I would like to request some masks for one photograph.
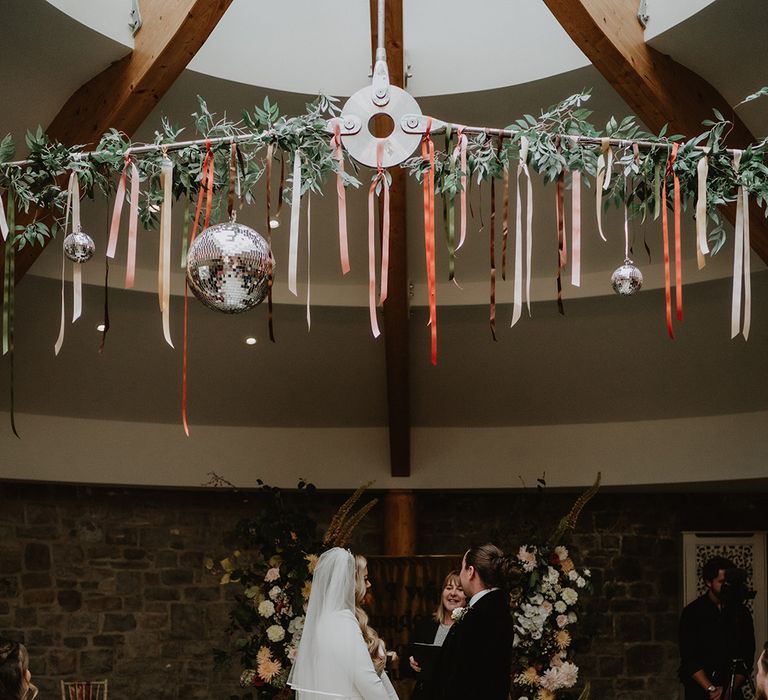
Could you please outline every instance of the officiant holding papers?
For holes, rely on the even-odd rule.
[[[466,605],[466,597],[461,586],[459,571],[453,570],[447,575],[444,581],[438,606],[432,617],[417,626],[411,645],[410,666],[418,680],[411,700],[434,700],[433,673],[438,653],[453,623],[452,614],[454,610],[462,608]]]

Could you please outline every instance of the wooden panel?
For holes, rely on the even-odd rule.
[[[755,141],[754,136],[718,91],[702,77],[646,44],[643,30],[637,18],[638,0],[544,0],[545,4],[577,45],[651,131],[658,132],[665,124],[669,124],[669,132],[693,136],[703,132],[702,120],[710,118],[714,107],[731,118],[734,124],[727,141],[731,147],[743,147]],[[757,254],[768,264],[768,224],[756,203],[751,201],[751,245]],[[731,222],[735,222],[735,206],[724,207],[724,213]]]
[[[416,497],[413,491],[407,490],[394,490],[387,493],[384,497],[384,517],[385,555],[407,556],[416,554],[417,525],[416,518]]]

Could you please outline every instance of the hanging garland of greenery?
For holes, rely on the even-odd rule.
[[[713,224],[708,235],[714,253],[725,243],[725,231],[719,207],[735,201],[742,185],[761,207],[768,201],[767,138],[744,148],[738,174],[734,171],[731,152],[724,145],[732,123],[715,109],[712,118],[702,123],[707,130],[692,138],[666,134],[666,128],[656,135],[643,131],[633,116],[609,120],[602,130],[589,121],[591,112],[584,107],[590,96],[588,91],[571,96],[534,117],[528,114],[508,126],[500,149],[490,130],[471,136],[467,149],[467,173],[462,173],[456,159],[451,158],[450,132],[445,150],[435,150],[435,192],[453,198],[461,191],[461,174],[470,176],[478,183],[502,176],[503,170],[519,157],[521,136],[529,141],[529,166],[549,184],[566,172],[580,171],[589,178],[595,179],[601,138],[610,138],[614,149],[614,170],[624,177],[616,177],[603,199],[605,207],[628,203],[632,217],[657,217],[662,206],[660,181],[672,142],[680,144],[673,168],[679,179],[683,207],[696,198],[696,167],[705,147],[709,154],[709,176],[707,180],[707,212]],[[164,145],[174,162],[173,193],[177,199],[197,191],[206,150],[204,143],[179,144],[183,130],[164,118],[150,147],[133,143],[123,134],[113,129],[104,135],[94,150],[84,157],[82,144],[69,147],[50,139],[41,128],[26,134],[27,156],[24,161],[12,162],[16,148],[9,134],[0,143],[0,186],[14,199],[16,210],[33,218],[12,232],[17,249],[46,242],[63,224],[67,195],[65,175],[76,171],[83,194],[90,198],[114,195],[117,174],[121,172],[127,155],[135,158],[141,177],[140,219],[146,229],[158,228],[158,207],[163,197],[159,178]],[[255,186],[265,172],[263,149],[271,142],[275,158],[302,148],[302,191],[320,192],[326,179],[337,172],[338,165],[328,144],[327,120],[341,114],[336,99],[322,96],[307,105],[305,114],[291,118],[281,115],[277,106],[266,100],[262,106],[244,112],[239,122],[217,117],[198,96],[199,110],[192,114],[198,140],[211,140],[215,157],[214,212],[220,213],[226,201],[229,166],[227,156],[230,142],[237,141],[242,149],[244,169],[241,187],[246,204],[255,201]],[[420,180],[429,165],[418,155],[402,165]],[[361,186],[358,178],[343,172],[345,186]],[[765,88],[744,100],[749,101],[768,93]],[[632,147],[641,144],[641,157],[636,158]],[[53,214],[53,223],[46,222],[45,213]]]

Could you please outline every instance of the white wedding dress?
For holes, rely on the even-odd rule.
[[[333,698],[348,700],[399,700],[397,695],[386,673],[378,674],[375,670],[354,613],[354,597],[355,563],[350,551],[334,547],[321,556],[315,569],[305,624],[296,659],[287,682],[296,692],[298,700],[326,700]]]

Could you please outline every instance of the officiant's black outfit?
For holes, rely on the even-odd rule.
[[[462,619],[452,625],[439,656],[434,676],[437,700],[507,700],[510,690],[511,651],[513,638],[513,630],[507,594],[499,589],[486,593],[468,609]]]

